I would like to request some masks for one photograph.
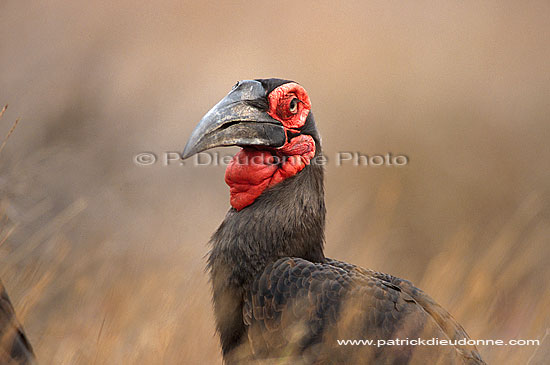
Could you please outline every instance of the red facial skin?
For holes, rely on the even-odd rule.
[[[234,156],[226,170],[225,179],[230,188],[230,203],[238,211],[253,203],[266,189],[286,179],[295,175],[308,165],[315,154],[315,142],[311,136],[301,134],[289,140],[280,148],[268,150],[260,150],[253,148],[244,148]],[[292,131],[298,133],[297,129],[303,126],[311,108],[310,100],[304,88],[295,83],[288,83],[280,86],[271,92],[268,97],[269,105],[268,115],[282,123],[285,131]],[[297,97],[297,101],[291,101]]]

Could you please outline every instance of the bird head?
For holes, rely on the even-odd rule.
[[[238,211],[250,205],[267,189],[297,174],[306,167],[320,150],[320,141],[311,110],[311,104],[308,94],[302,86],[289,80],[273,79],[241,80],[235,84],[230,92],[205,115],[193,131],[184,149],[182,157],[185,159],[197,153],[220,146],[241,146],[241,151],[234,156],[226,171],[225,180],[230,187],[231,205]]]

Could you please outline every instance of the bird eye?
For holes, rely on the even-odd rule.
[[[296,114],[298,110],[298,100],[297,98],[293,98],[290,103],[289,106],[289,110],[292,114]]]
[[[232,88],[232,90],[234,90],[239,86],[240,82],[241,81],[237,81]]]

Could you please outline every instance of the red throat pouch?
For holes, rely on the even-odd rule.
[[[300,135],[287,142],[282,148],[271,150],[259,150],[251,148],[244,148],[234,156],[226,170],[225,179],[230,188],[230,203],[238,211],[253,203],[266,189],[282,181],[295,175],[308,165],[315,154],[315,143],[312,137],[308,135]]]

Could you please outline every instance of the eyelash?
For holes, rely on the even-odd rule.
[[[289,104],[289,110],[292,114],[296,114],[298,111],[298,107],[299,99],[295,97],[293,98],[292,98]]]
[[[299,110],[299,103],[302,103],[302,101],[292,94],[290,97],[290,101],[286,102],[289,98],[282,98],[280,103],[278,107],[277,108],[277,114],[283,119],[290,119],[297,115]],[[294,101],[295,100],[296,100],[296,105],[295,110],[293,113],[291,106],[291,105]]]

